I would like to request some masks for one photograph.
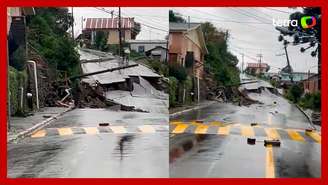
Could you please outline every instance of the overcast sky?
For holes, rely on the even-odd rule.
[[[149,8],[137,7],[133,8],[125,7],[121,7],[121,13],[122,17],[134,17],[136,22],[141,23],[141,32],[137,35],[137,39],[146,40],[160,39],[163,40],[168,33],[169,22],[168,17],[168,8],[155,7]],[[81,33],[82,26],[82,18],[110,18],[112,14],[106,13],[106,12],[93,7],[79,7],[73,9],[75,21],[75,35]],[[110,11],[114,10],[114,15],[118,15],[118,7],[97,7],[101,9],[105,8],[106,11]],[[84,25],[85,27],[85,20]]]
[[[214,24],[218,29],[229,30],[231,36],[229,40],[229,50],[237,56],[240,61],[238,65],[241,66],[242,57],[241,53],[245,54],[244,60],[245,64],[251,62],[256,62],[257,54],[261,53],[263,56],[263,61],[267,63],[271,66],[270,72],[276,72],[281,68],[286,66],[286,58],[284,55],[276,56],[284,53],[282,43],[278,41],[279,32],[275,30],[271,19],[280,20],[289,18],[289,14],[302,9],[297,9],[274,7],[273,8],[251,7],[238,8],[234,7],[211,8],[195,7],[171,8],[149,7],[144,8],[140,7],[129,8],[121,7],[122,17],[134,17],[137,22],[141,23],[141,31],[137,38],[142,40],[149,39],[165,39],[168,29],[168,10],[170,9],[183,15],[187,20],[190,15],[190,22],[203,22],[208,21]],[[288,52],[292,68],[296,71],[301,71],[306,72],[309,70],[312,72],[317,72],[317,58],[311,57],[309,53],[313,50],[308,50],[304,53],[299,53],[300,46],[288,46]],[[98,18],[109,17],[111,15],[95,8],[89,7],[74,8],[75,26],[75,35],[81,32],[82,17]],[[114,10],[114,14],[118,14],[118,7],[106,7],[106,11]]]
[[[229,50],[236,55],[240,61],[238,65],[241,66],[242,56],[241,58],[241,53],[245,53],[244,62],[246,63],[255,61],[250,58],[258,58],[257,54],[261,53],[263,56],[263,61],[269,64],[272,72],[277,72],[281,68],[286,66],[286,56],[276,56],[284,52],[282,43],[278,41],[279,32],[275,30],[271,19],[279,20],[288,19],[290,14],[288,14],[302,9],[281,8],[277,7],[271,8],[250,7],[240,8],[226,7],[218,8],[214,8],[171,8],[172,10],[180,13],[186,18],[190,16],[190,22],[201,22],[208,21],[214,24],[218,28],[229,31],[231,35],[229,42]],[[301,46],[289,46],[288,49],[289,58],[294,71],[306,71],[317,72],[317,58],[311,57],[309,53],[313,50],[308,50],[304,53],[300,53],[299,50]]]

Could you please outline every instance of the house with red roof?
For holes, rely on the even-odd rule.
[[[89,43],[93,45],[97,32],[98,31],[104,31],[107,35],[107,44],[119,44],[119,19],[117,18],[87,18],[86,21],[85,26],[83,29],[83,39],[91,42]],[[121,19],[122,41],[129,40],[133,40],[135,39],[137,34],[134,30],[136,24],[134,20],[134,18],[126,17],[122,17]]]

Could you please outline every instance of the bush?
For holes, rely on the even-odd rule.
[[[311,93],[313,94],[308,93],[304,95],[305,96],[301,98],[299,102],[299,105],[304,108],[309,109],[315,110],[316,111],[320,111],[321,109],[321,93],[319,92],[315,92],[317,93]]]
[[[176,104],[176,93],[177,89],[178,81],[175,77],[170,76],[169,79],[169,101],[170,107],[173,106],[177,105]]]
[[[18,71],[14,68],[9,66],[8,75],[9,80],[8,78],[9,87],[8,91],[10,100],[10,104],[11,114],[14,115],[22,115],[23,113],[23,111],[20,106],[20,96],[21,90],[20,92],[20,87],[24,87],[25,88],[26,81],[27,79],[27,75],[26,71]]]
[[[21,71],[25,69],[26,63],[26,51],[24,47],[23,46],[19,46],[13,53],[11,61],[11,64],[10,65],[19,71]]]
[[[168,70],[169,72],[168,66],[162,63],[161,61],[157,60],[151,60],[153,61],[149,61],[150,66],[157,72],[162,75],[164,76],[168,76],[169,74]]]
[[[187,78],[187,73],[186,69],[180,66],[169,66],[169,76],[173,76],[174,77],[179,81],[181,82],[186,80]]]
[[[286,98],[295,103],[297,103],[300,99],[303,93],[303,90],[301,86],[297,85],[292,85],[288,90],[286,96]]]
[[[187,78],[183,83],[184,87],[186,90],[186,95],[185,102],[187,103],[191,103],[192,101],[192,96],[190,94],[193,90],[193,81],[191,77],[189,75]]]

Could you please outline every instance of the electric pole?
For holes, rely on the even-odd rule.
[[[242,53],[242,73],[244,73],[244,53]]]
[[[119,21],[118,19],[119,33],[119,54],[124,60],[124,53],[122,45],[122,37],[121,22],[121,9],[119,6],[119,16],[118,14],[119,18],[118,16]]]
[[[258,56],[256,57],[259,57],[259,70],[260,68],[259,74],[261,77],[262,71],[262,65],[261,67],[262,59],[263,55],[261,53],[256,55]]]

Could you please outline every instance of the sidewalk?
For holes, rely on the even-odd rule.
[[[73,109],[73,107],[65,108],[67,107],[44,107],[46,108],[41,108],[38,112],[34,112],[32,116],[24,117],[11,117],[9,118],[10,122],[10,128],[8,132],[7,133],[7,142],[10,142],[15,140],[19,138],[22,138],[31,133],[43,127],[48,124],[55,119],[56,119],[63,114]]]
[[[211,101],[205,100],[207,101],[204,101],[197,103],[189,105],[185,105],[180,107],[170,108],[169,112],[170,114],[170,118],[180,115],[180,114],[194,110],[200,109],[211,105],[215,103],[217,103],[217,101]]]

